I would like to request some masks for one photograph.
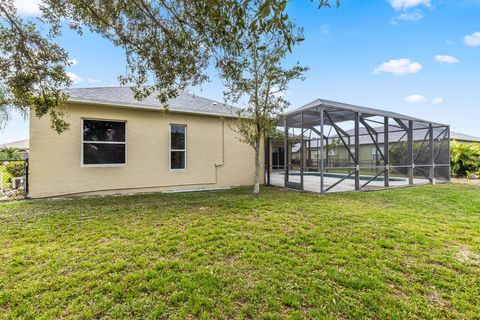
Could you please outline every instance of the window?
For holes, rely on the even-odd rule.
[[[382,158],[380,153],[376,147],[375,145],[373,146],[372,147],[372,160],[375,161],[380,161]],[[383,146],[380,146],[380,149],[383,153]]]
[[[83,118],[82,135],[82,165],[89,166],[98,166],[121,165],[126,164],[126,122],[118,121],[88,120]]]
[[[171,124],[170,127],[170,170],[186,170],[186,125],[181,125]]]
[[[371,152],[372,156],[372,160],[375,161],[377,161],[378,150],[377,149],[375,146],[372,146]]]

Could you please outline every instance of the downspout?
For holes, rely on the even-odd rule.
[[[215,183],[219,182],[218,181],[218,176],[217,171],[218,167],[220,167],[224,165],[225,151],[224,153],[225,141],[225,122],[223,118],[222,120],[221,131],[221,162],[219,163],[215,163]]]

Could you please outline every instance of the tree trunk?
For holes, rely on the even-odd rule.
[[[253,193],[256,198],[259,194],[260,190],[259,174],[260,176],[260,165],[261,167],[260,160],[260,137],[255,143],[255,165],[254,182],[254,186]]]

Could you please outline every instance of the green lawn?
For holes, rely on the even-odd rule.
[[[26,201],[0,204],[0,318],[253,318],[258,319],[299,318],[480,318],[480,185],[448,184],[364,193],[333,194],[322,196],[263,187],[260,199],[251,198],[249,188],[204,193],[162,194],[49,201]]]

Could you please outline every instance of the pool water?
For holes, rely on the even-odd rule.
[[[340,179],[344,178],[347,174],[328,173],[324,173],[324,177],[329,178],[335,178]],[[320,177],[321,174],[318,172],[306,172],[302,174],[305,176],[316,176]],[[389,181],[394,182],[399,182],[406,181],[406,179],[402,178],[389,178]],[[371,180],[374,176],[360,176],[360,180],[363,181],[367,181]],[[373,181],[384,181],[383,177],[379,176],[372,180]],[[294,173],[289,173],[289,175],[294,176],[298,176],[301,174],[298,172]],[[356,179],[354,175],[351,176],[346,179],[352,180]]]

